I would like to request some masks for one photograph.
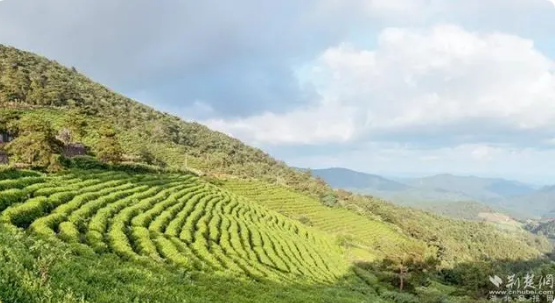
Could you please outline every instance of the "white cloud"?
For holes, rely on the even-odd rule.
[[[278,144],[284,143],[291,144],[301,144],[335,142],[343,142],[348,140],[353,137],[357,126],[355,121],[351,119],[356,113],[356,107],[345,106],[333,100],[325,100],[316,106],[304,108],[280,115],[269,112],[244,119],[227,120],[219,119],[212,119],[203,121],[203,123],[214,129],[233,134],[235,136],[241,138],[248,138],[249,142],[256,144],[261,144],[265,143]]]
[[[458,124],[480,120],[502,125],[505,129],[482,129],[481,132],[555,129],[555,85],[554,62],[534,48],[534,42],[517,36],[495,32],[491,33],[470,32],[454,25],[440,25],[428,29],[390,28],[383,30],[379,36],[377,49],[370,50],[358,49],[348,44],[343,44],[327,49],[303,72],[301,81],[314,85],[322,98],[319,104],[280,115],[270,113],[234,121],[219,120],[209,122],[213,127],[235,133],[241,138],[269,143],[313,143],[346,141],[389,132],[414,132],[421,128],[431,127],[439,130],[453,124]]]
[[[495,148],[490,146],[485,145],[481,146],[478,146],[474,148],[471,152],[471,157],[479,161],[489,161],[493,160],[495,156],[503,152],[503,150],[499,148]]]

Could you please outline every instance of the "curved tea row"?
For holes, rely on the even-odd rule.
[[[319,201],[313,198],[293,191],[285,187],[252,180],[231,179],[226,181],[224,187],[228,190],[257,202],[261,205],[288,217],[302,221],[316,229],[326,233],[349,237],[356,240],[358,246],[363,247],[366,253],[371,251],[370,260],[376,255],[382,255],[387,256],[392,254],[415,251],[422,248],[421,243],[414,243],[407,237],[382,221],[370,220],[367,216],[358,214],[354,211],[339,207],[333,209],[324,205]]]
[[[66,242],[88,246],[98,253],[113,253],[132,261],[151,261],[168,262],[190,270],[213,271],[238,276],[248,276],[255,279],[268,279],[284,281],[332,282],[345,273],[346,269],[339,250],[325,237],[278,213],[270,211],[256,203],[207,183],[192,175],[132,175],[120,172],[75,172],[54,177],[32,177],[0,181],[0,223],[14,225],[44,236],[56,237]]]

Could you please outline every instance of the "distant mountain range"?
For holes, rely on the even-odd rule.
[[[400,205],[417,207],[425,209],[435,209],[441,213],[445,213],[445,208],[463,208],[468,211],[471,204],[476,209],[484,210],[488,208],[492,210],[509,214],[520,219],[550,216],[555,218],[555,186],[538,189],[532,185],[526,184],[521,182],[496,178],[485,178],[470,176],[457,176],[449,174],[443,174],[419,178],[401,178],[394,180],[377,175],[359,172],[343,168],[311,169],[314,175],[320,177],[334,187],[383,198]],[[454,213],[460,214],[464,211],[459,209],[453,209]]]

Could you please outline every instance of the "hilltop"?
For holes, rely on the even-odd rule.
[[[116,93],[82,75],[75,68],[67,68],[40,56],[0,45],[0,131],[15,136],[6,148],[13,166],[0,168],[0,257],[6,266],[0,268],[0,301],[5,302],[41,302],[48,300],[59,302],[230,302],[443,302],[448,298],[453,302],[478,302],[489,288],[488,275],[525,270],[539,270],[548,263],[547,254],[553,249],[545,237],[533,235],[521,228],[508,230],[483,222],[470,222],[450,219],[415,209],[399,207],[373,197],[334,189],[322,179],[310,173],[289,167],[260,150],[194,122],[187,122],[169,114],[160,112]],[[63,148],[80,144],[85,155],[69,159],[64,156]]]

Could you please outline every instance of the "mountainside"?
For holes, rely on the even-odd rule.
[[[262,179],[271,182],[279,182],[320,198],[331,191],[331,187],[307,174],[288,167],[282,162],[277,161],[259,149],[250,147],[235,139],[194,122],[186,122],[177,117],[158,111],[113,92],[82,75],[75,70],[64,67],[55,62],[39,56],[0,44],[0,131],[6,127],[6,119],[16,119],[29,114],[45,118],[50,121],[57,130],[67,126],[64,117],[81,113],[86,121],[83,132],[86,135],[79,139],[94,150],[98,145],[98,129],[107,124],[114,125],[125,154],[129,157],[139,157],[147,152],[158,162],[172,168],[195,168],[207,173],[224,174]]]
[[[15,139],[0,148],[9,154],[11,166],[0,166],[0,302],[356,302],[481,302],[491,287],[487,276],[520,272],[543,272],[550,264],[546,254],[553,249],[545,237],[533,235],[519,227],[508,229],[487,223],[455,220],[414,209],[399,207],[375,198],[334,189],[322,179],[290,167],[261,151],[223,134],[150,108],[113,92],[78,73],[39,56],[0,45],[0,133],[7,133]],[[383,190],[400,189],[409,186],[374,177],[366,180]],[[69,159],[63,156],[67,146],[79,146],[84,155]]]

